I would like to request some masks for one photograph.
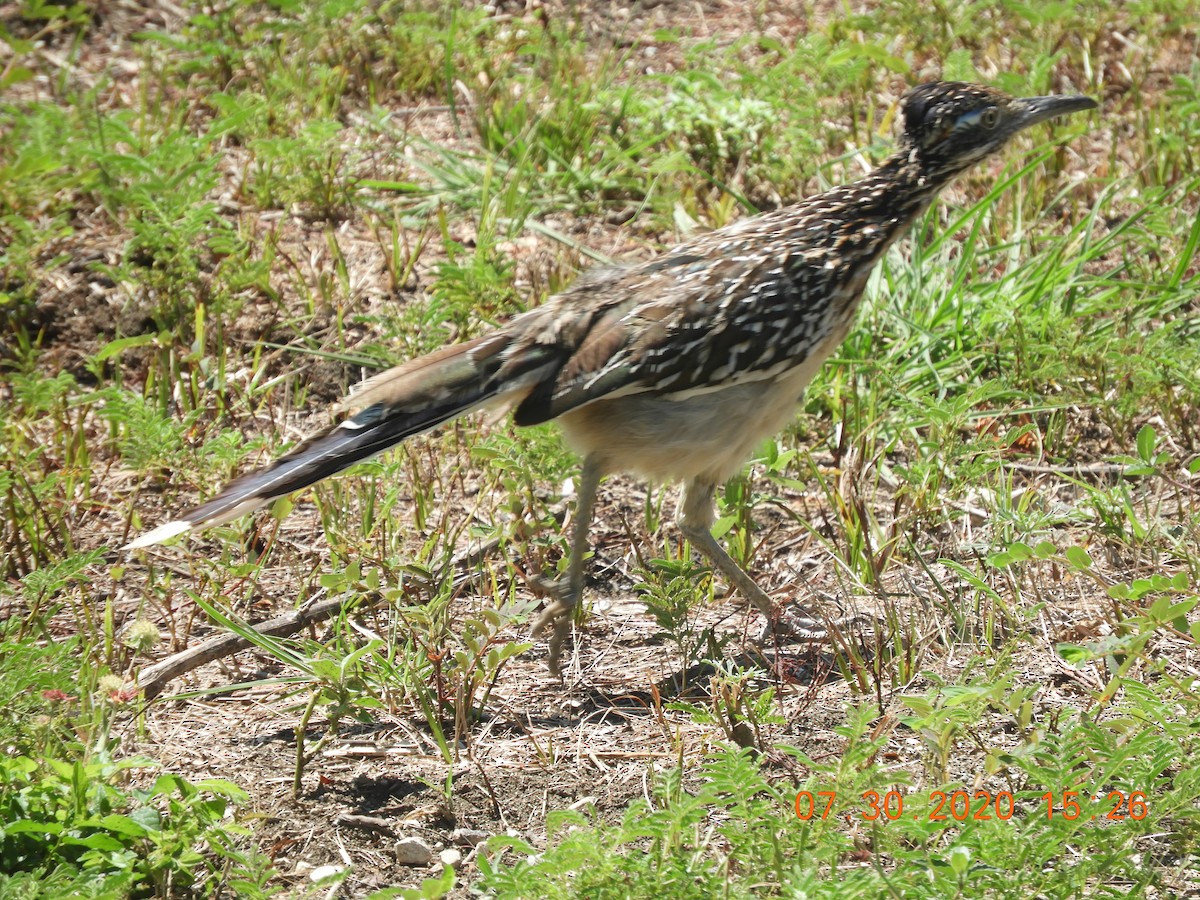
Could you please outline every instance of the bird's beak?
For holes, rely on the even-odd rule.
[[[1097,108],[1099,104],[1088,96],[1045,96],[1019,99],[1013,104],[1018,115],[1017,128],[1023,129],[1058,116]]]

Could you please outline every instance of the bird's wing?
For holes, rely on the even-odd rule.
[[[549,300],[542,309],[558,310],[546,320],[566,323],[545,337],[563,350],[562,365],[543,379],[516,408],[515,421],[523,425],[547,421],[594,400],[650,391],[682,397],[774,376],[804,361],[807,347],[815,346],[832,328],[829,304],[820,300],[822,292],[808,289],[817,267],[802,259],[736,253],[749,241],[725,238],[735,252],[714,259],[716,231],[705,242],[693,241],[650,263],[611,272],[605,280],[593,280],[582,292],[573,288]],[[575,307],[587,308],[591,314],[582,316]]]

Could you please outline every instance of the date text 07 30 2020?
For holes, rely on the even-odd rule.
[[[1047,819],[1060,818],[1070,820],[1103,818],[1111,821],[1138,820],[1145,819],[1149,812],[1145,792],[1111,791],[1101,797],[1070,790],[1058,792],[1048,791],[1039,797]],[[1007,791],[993,793],[981,790],[970,792],[963,790],[948,792],[936,790],[930,793],[928,809],[911,815],[915,818],[925,818],[929,821],[1011,819],[1016,809],[1014,795]],[[861,795],[864,802],[860,817],[867,821],[894,821],[904,816],[905,795],[898,791],[888,791],[883,794],[871,789]],[[835,791],[799,791],[795,799],[795,813],[800,820],[826,819],[830,814],[838,797]],[[1095,811],[1083,807],[1081,801],[1097,807]]]

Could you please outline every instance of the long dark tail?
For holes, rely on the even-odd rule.
[[[150,546],[180,534],[224,523],[330,476],[462,414],[488,405],[510,405],[523,399],[541,379],[558,367],[550,357],[525,353],[517,366],[505,352],[511,344],[504,332],[494,332],[471,341],[448,347],[370,378],[351,395],[349,402],[366,408],[341,423],[309,439],[265,467],[238,477],[224,487],[214,498],[128,543],[125,550]]]

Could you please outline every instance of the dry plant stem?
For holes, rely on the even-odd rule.
[[[201,666],[253,647],[251,642],[233,633],[222,633],[199,645],[180,652],[141,671],[135,679],[124,686],[131,693],[142,692],[147,702],[157,697],[169,682]],[[253,626],[253,630],[262,635],[276,637],[286,637],[296,633],[308,625],[326,620],[336,615],[347,602],[345,598],[339,597],[310,604]]]
[[[307,727],[316,707],[319,695],[315,692],[310,698],[303,714],[295,729],[295,744],[296,748],[292,792],[293,799],[298,799],[302,789],[302,778],[307,763],[317,755],[326,742],[330,735],[328,731],[317,741],[311,752],[305,754],[305,743]]]

